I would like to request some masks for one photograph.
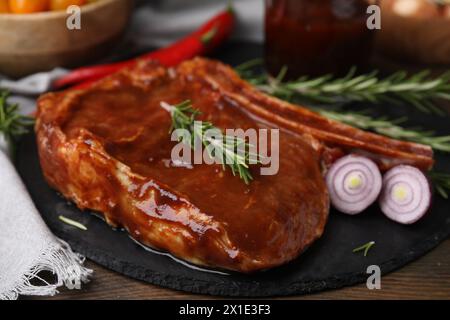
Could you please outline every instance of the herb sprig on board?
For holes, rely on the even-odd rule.
[[[345,123],[352,126],[371,131],[396,139],[405,140],[427,145],[437,151],[446,152],[450,152],[450,135],[444,136],[435,136],[435,132],[416,129],[410,129],[399,126],[406,121],[406,117],[400,118],[393,120],[383,117],[374,118],[366,111],[361,111],[357,112],[353,111],[334,110],[325,108],[313,108],[313,110],[330,119]]]
[[[380,78],[377,71],[366,74],[356,75],[356,68],[352,68],[346,76],[338,78],[328,75],[315,78],[310,78],[305,76],[293,81],[283,81],[288,68],[283,68],[277,77],[272,77],[267,74],[256,73],[252,71],[261,61],[255,60],[243,64],[237,67],[237,71],[246,79],[264,92],[285,100],[294,101],[299,99],[322,104],[330,104],[356,102],[378,103],[383,102],[410,104],[422,112],[442,115],[446,113],[436,102],[440,100],[450,100],[450,71],[436,77],[430,77],[430,72],[426,70],[410,76],[402,70],[384,78]]]
[[[441,172],[433,171],[429,173],[429,176],[435,188],[439,195],[441,195],[444,199],[448,199],[449,198],[450,188],[450,174]]]
[[[170,112],[172,119],[172,124],[171,131],[178,129],[183,129],[189,132],[189,136],[178,136],[179,141],[188,142],[191,148],[195,151],[195,141],[198,139],[206,149],[211,158],[215,158],[220,157],[223,168],[225,171],[225,165],[229,166],[233,174],[239,176],[247,185],[253,178],[249,169],[250,159],[254,159],[257,163],[261,157],[257,154],[250,152],[251,145],[238,137],[233,136],[223,135],[221,130],[215,126],[210,122],[196,120],[197,116],[201,114],[200,110],[194,109],[190,101],[188,100],[176,105],[170,105],[164,102],[161,103],[161,107]],[[222,139],[215,139],[205,134],[209,129],[221,133]]]
[[[87,231],[87,227],[79,222],[76,221],[61,215],[60,216],[59,214],[58,219],[67,224],[82,230],[85,231]]]
[[[375,245],[375,241],[371,241],[367,243],[352,250],[353,253],[363,252],[364,257],[366,257],[370,249]]]
[[[30,126],[34,125],[34,119],[30,117],[19,114],[19,108],[18,104],[10,104],[8,101],[9,96],[9,92],[0,90],[0,132],[4,137],[10,149],[14,151],[15,143],[18,137],[28,132]]]

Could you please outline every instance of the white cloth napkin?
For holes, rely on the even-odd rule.
[[[92,271],[82,266],[84,258],[72,251],[67,243],[53,236],[43,221],[9,159],[3,150],[0,153],[0,295],[0,299],[15,299],[20,295],[55,295],[58,287],[64,284],[68,289],[79,288],[82,282],[86,282]],[[39,273],[44,270],[50,271],[56,275],[56,282],[51,284],[40,278]],[[33,284],[29,281],[36,279],[41,283]]]
[[[73,252],[67,243],[55,237],[46,226],[10,160],[4,140],[1,136],[0,141],[0,299],[15,299],[20,295],[53,295],[57,292],[57,288],[63,285],[70,289],[79,289],[82,282],[87,282],[92,271],[82,266],[85,258]],[[37,94],[47,91],[50,87],[52,80],[66,71],[58,69],[50,72],[37,74],[18,81],[12,81],[5,79],[0,79],[0,88],[8,90],[15,94]],[[10,100],[20,104],[22,113],[28,114],[34,110],[36,100],[32,97],[16,96]],[[40,277],[39,273],[44,270],[52,272],[55,276],[55,283],[49,283]]]
[[[10,80],[6,77],[2,78],[0,76],[0,88],[22,95],[38,95],[50,89],[52,82],[62,76],[68,72],[67,69],[57,68],[49,72],[42,72],[31,75],[26,77],[19,80]]]

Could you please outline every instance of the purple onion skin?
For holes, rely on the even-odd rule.
[[[371,160],[365,157],[351,154],[337,160],[330,168],[326,175],[326,182],[330,196],[331,204],[339,211],[351,215],[355,215],[361,213],[376,201],[381,191],[382,183],[382,177],[378,166]]]
[[[386,173],[383,179],[383,189],[379,201],[380,207],[383,213],[390,219],[399,223],[408,225],[416,222],[422,218],[430,209],[432,202],[432,188],[428,179],[422,171],[414,167],[406,165],[401,165],[393,168]],[[400,187],[406,189],[405,199],[400,199],[395,196],[395,189]]]

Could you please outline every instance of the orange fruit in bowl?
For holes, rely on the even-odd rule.
[[[9,7],[8,0],[0,0],[0,13],[9,13]]]
[[[50,10],[56,11],[59,10],[66,10],[68,6],[75,5],[81,6],[89,2],[86,0],[50,0]]]
[[[48,10],[49,6],[49,0],[8,0],[10,11],[13,13],[19,14],[23,14],[39,12]]]

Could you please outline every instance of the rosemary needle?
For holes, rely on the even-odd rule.
[[[354,249],[353,250],[352,252],[355,253],[362,251],[365,253],[363,253],[364,257],[366,257],[370,249],[375,245],[375,241],[371,241],[361,246]]]
[[[61,215],[57,218],[63,222],[67,224],[82,230],[86,231],[87,229],[87,227],[80,223],[64,216]]]

